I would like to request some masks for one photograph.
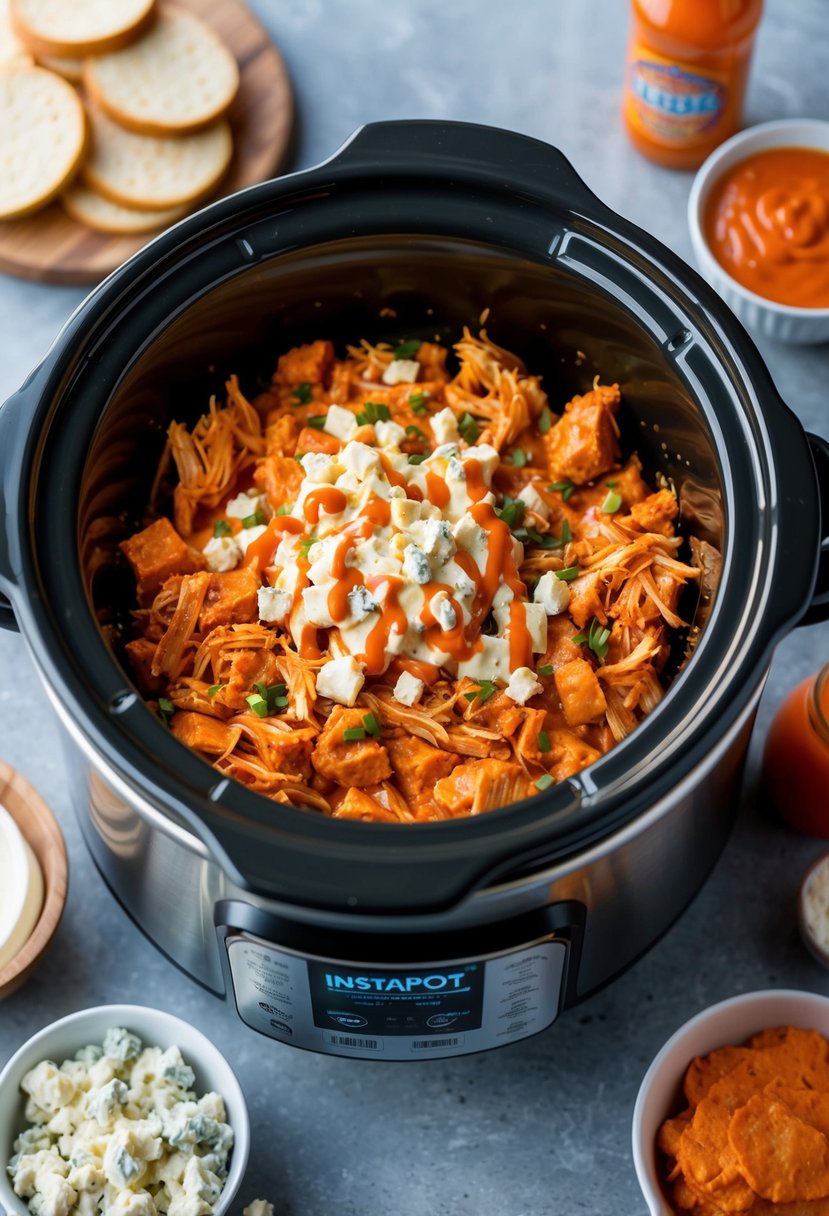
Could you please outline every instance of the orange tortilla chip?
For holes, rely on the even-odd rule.
[[[829,1043],[819,1032],[791,1026],[784,1026],[760,1032],[749,1041],[749,1048],[758,1051],[772,1051],[789,1060],[797,1060],[801,1068],[814,1071],[829,1078]]]
[[[730,1072],[738,1064],[752,1057],[753,1053],[748,1048],[728,1046],[714,1051],[703,1057],[696,1057],[687,1069],[683,1085],[685,1095],[691,1106],[695,1106],[708,1095],[712,1085]]]
[[[764,1093],[775,1100],[781,1102],[800,1119],[820,1132],[829,1139],[829,1093],[809,1089],[793,1088],[786,1085],[780,1078],[777,1078],[765,1088]]]
[[[728,1074],[712,1085],[708,1095],[709,1099],[725,1107],[732,1113],[745,1104],[756,1094],[762,1093],[768,1085],[776,1081],[799,1088],[802,1084],[799,1071],[795,1070],[794,1075],[787,1078],[781,1075],[777,1070],[765,1057],[765,1052],[752,1052],[750,1058],[740,1063]]]
[[[829,1197],[829,1141],[822,1133],[799,1118],[785,1105],[770,1094],[756,1094],[731,1116],[728,1137],[742,1175],[757,1194],[774,1203],[789,1203],[805,1200],[817,1200]]]
[[[693,1216],[721,1216],[722,1209],[701,1197],[699,1193],[687,1184],[684,1179],[678,1178],[671,1188],[672,1205],[678,1213],[693,1212]]]
[[[727,1212],[748,1211],[754,1202],[755,1194],[741,1171],[739,1160],[729,1140],[729,1126],[732,1116],[727,1107],[705,1097],[696,1108],[693,1119],[679,1139],[677,1158],[687,1183],[692,1189],[705,1195],[710,1202]]]
[[[743,1105],[755,1094],[763,1092],[767,1086],[776,1083],[797,1090],[829,1091],[829,1071],[825,1064],[815,1063],[794,1051],[790,1053],[784,1045],[772,1048],[752,1051],[727,1074],[711,1086],[708,1097],[726,1106],[732,1111]]]
[[[765,1029],[750,1038],[747,1045],[749,1049],[760,1050],[782,1045],[793,1047],[802,1052],[810,1051],[819,1059],[825,1059],[829,1053],[829,1044],[822,1034],[815,1030],[808,1030],[788,1025]]]
[[[673,1118],[666,1120],[661,1126],[657,1135],[657,1148],[669,1158],[676,1159],[679,1140],[682,1134],[689,1125],[693,1112],[688,1108]]]
[[[662,1123],[656,1145],[663,1155],[663,1179],[676,1211],[697,1216],[733,1216],[750,1211],[751,1216],[829,1216],[829,1041],[816,1031],[782,1025],[758,1033],[744,1046],[727,1046],[693,1060],[686,1071],[683,1088],[690,1107]]]
[[[794,1201],[793,1203],[775,1204],[759,1197],[751,1211],[751,1216],[829,1216],[829,1199]]]

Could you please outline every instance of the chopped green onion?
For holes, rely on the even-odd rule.
[[[410,395],[409,400],[409,405],[413,413],[417,415],[421,415],[427,412],[425,404],[426,391],[420,391]]]
[[[294,458],[302,466],[302,461],[307,452],[295,453]]]
[[[554,783],[554,779],[551,774],[545,773],[534,783],[539,792],[550,788]]]
[[[607,487],[611,488],[615,488],[617,484],[615,480],[609,480],[605,483]]]
[[[362,727],[355,727],[353,728],[345,729],[343,732],[343,741],[348,742],[352,742],[366,739],[366,730]]]
[[[553,674],[554,668],[552,664],[546,664],[538,666],[537,670],[537,674],[543,677],[548,677]]]
[[[404,342],[398,345],[393,354],[393,360],[412,359],[418,352],[422,344],[420,340],[415,339]]]
[[[283,516],[288,515],[291,513],[293,505],[292,503],[285,503],[280,505],[277,509],[275,513],[278,516]]]
[[[587,640],[589,648],[594,652],[599,659],[603,662],[607,656],[609,637],[610,639],[610,629],[602,626],[600,622],[594,617],[589,628]]]
[[[311,547],[315,544],[317,540],[316,529],[314,529],[310,535],[302,540],[299,547],[300,556],[303,558],[307,558]]]
[[[312,398],[311,385],[309,382],[303,382],[296,387],[293,391],[293,395],[299,404],[308,404]]]
[[[230,524],[224,519],[221,519],[214,522],[213,527],[213,538],[232,535],[232,529]]]
[[[496,513],[511,529],[517,527],[521,523],[526,508],[524,502],[519,499],[513,499],[507,495],[504,499],[501,509],[496,508]]]
[[[258,716],[262,718],[266,717],[268,713],[268,708],[267,699],[257,692],[246,697],[246,701],[252,711]]]
[[[326,415],[316,415],[310,416],[306,419],[306,424],[313,429],[321,430],[325,430]]]
[[[364,425],[373,424],[379,421],[390,421],[390,415],[389,409],[385,404],[372,402],[365,402],[362,411],[356,415],[356,420],[359,425]]]
[[[405,427],[406,434],[419,439],[427,440],[427,437],[421,429],[415,425],[410,424]]]
[[[257,691],[245,699],[252,710],[260,717],[264,717],[288,706],[287,687],[285,683],[278,683],[267,687],[264,682],[254,682],[253,688]]]
[[[527,527],[516,530],[514,534],[518,540],[524,543],[528,542],[549,550],[564,547],[571,539],[568,521],[565,520],[562,529],[562,534],[559,538],[547,533],[543,534],[532,528]]]
[[[419,465],[427,459],[427,454],[410,454],[408,457],[408,463],[411,465]]]
[[[579,576],[580,572],[579,568],[576,566],[570,566],[554,572],[557,579],[567,582],[571,581]]]
[[[611,489],[608,493],[603,502],[601,508],[602,512],[609,514],[617,512],[622,505],[622,499],[618,492]]]
[[[482,704],[491,697],[498,691],[497,685],[492,681],[485,679],[478,681],[479,685],[477,690],[473,692],[468,692],[464,694],[465,699],[470,702],[477,700]]]
[[[264,526],[267,521],[263,512],[258,508],[254,513],[242,519],[242,528],[246,529],[258,526]]]
[[[568,502],[573,493],[576,488],[574,484],[568,480],[562,480],[551,484],[546,487],[548,491],[560,492],[564,502]]]
[[[481,432],[477,420],[467,411],[462,415],[458,421],[458,429],[460,434],[469,445],[473,445],[479,437]]]
[[[158,697],[159,713],[165,725],[168,725],[171,718],[175,712],[175,707],[171,701],[165,697]]]
[[[522,449],[517,449],[511,453],[510,460],[515,467],[522,468],[527,464],[528,457]]]
[[[368,713],[363,716],[363,724],[368,734],[376,737],[381,735],[381,727],[376,717],[373,713]]]
[[[591,621],[586,634],[582,631],[571,639],[575,644],[586,644],[603,663],[607,655],[610,629],[602,626],[595,616]]]
[[[207,694],[211,699],[222,689],[223,685],[221,683],[210,686],[207,690]]]
[[[551,428],[552,424],[552,416],[549,408],[545,406],[539,418],[538,425],[539,431],[543,434],[547,433]]]
[[[538,732],[537,743],[539,752],[545,753],[551,751],[551,745],[549,735],[546,731],[543,730]]]
[[[547,538],[536,530],[532,528],[526,527],[515,531],[516,538],[523,543],[529,542],[544,547],[553,547],[552,543],[548,544],[546,542]],[[550,537],[548,541],[552,542],[555,538]]]

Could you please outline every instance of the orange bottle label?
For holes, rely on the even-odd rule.
[[[692,66],[665,59],[644,45],[634,44],[629,55],[626,110],[628,121],[640,134],[665,147],[678,147],[708,138],[725,113],[728,99],[728,78],[724,75],[709,71],[701,72]]]

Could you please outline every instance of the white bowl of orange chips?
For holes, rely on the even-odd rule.
[[[636,1174],[652,1216],[717,1216],[748,1212],[755,1216],[829,1216],[829,997],[795,990],[768,990],[740,995],[706,1009],[684,1024],[666,1043],[648,1068],[639,1090],[633,1116],[633,1152]]]

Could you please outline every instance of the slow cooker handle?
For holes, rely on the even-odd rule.
[[[491,187],[507,190],[514,195],[523,182],[528,190],[564,207],[585,206],[605,212],[606,208],[581,179],[563,153],[553,146],[512,131],[475,124],[432,120],[400,120],[368,124],[357,130],[328,163],[359,172],[433,174],[440,163],[445,163],[450,177],[461,180],[470,173],[479,185],[482,178],[489,178]]]
[[[0,405],[0,452],[3,458],[0,467],[0,628],[18,632],[18,627],[10,600],[5,592],[10,592],[16,583],[12,575],[12,564],[9,551],[10,536],[5,522],[13,516],[11,509],[13,471],[17,464],[13,457],[12,430],[13,404],[20,393]]]
[[[821,541],[816,585],[809,607],[799,623],[804,624],[818,623],[829,619],[829,441],[821,436],[807,431],[807,437],[814,462],[820,499]]]

